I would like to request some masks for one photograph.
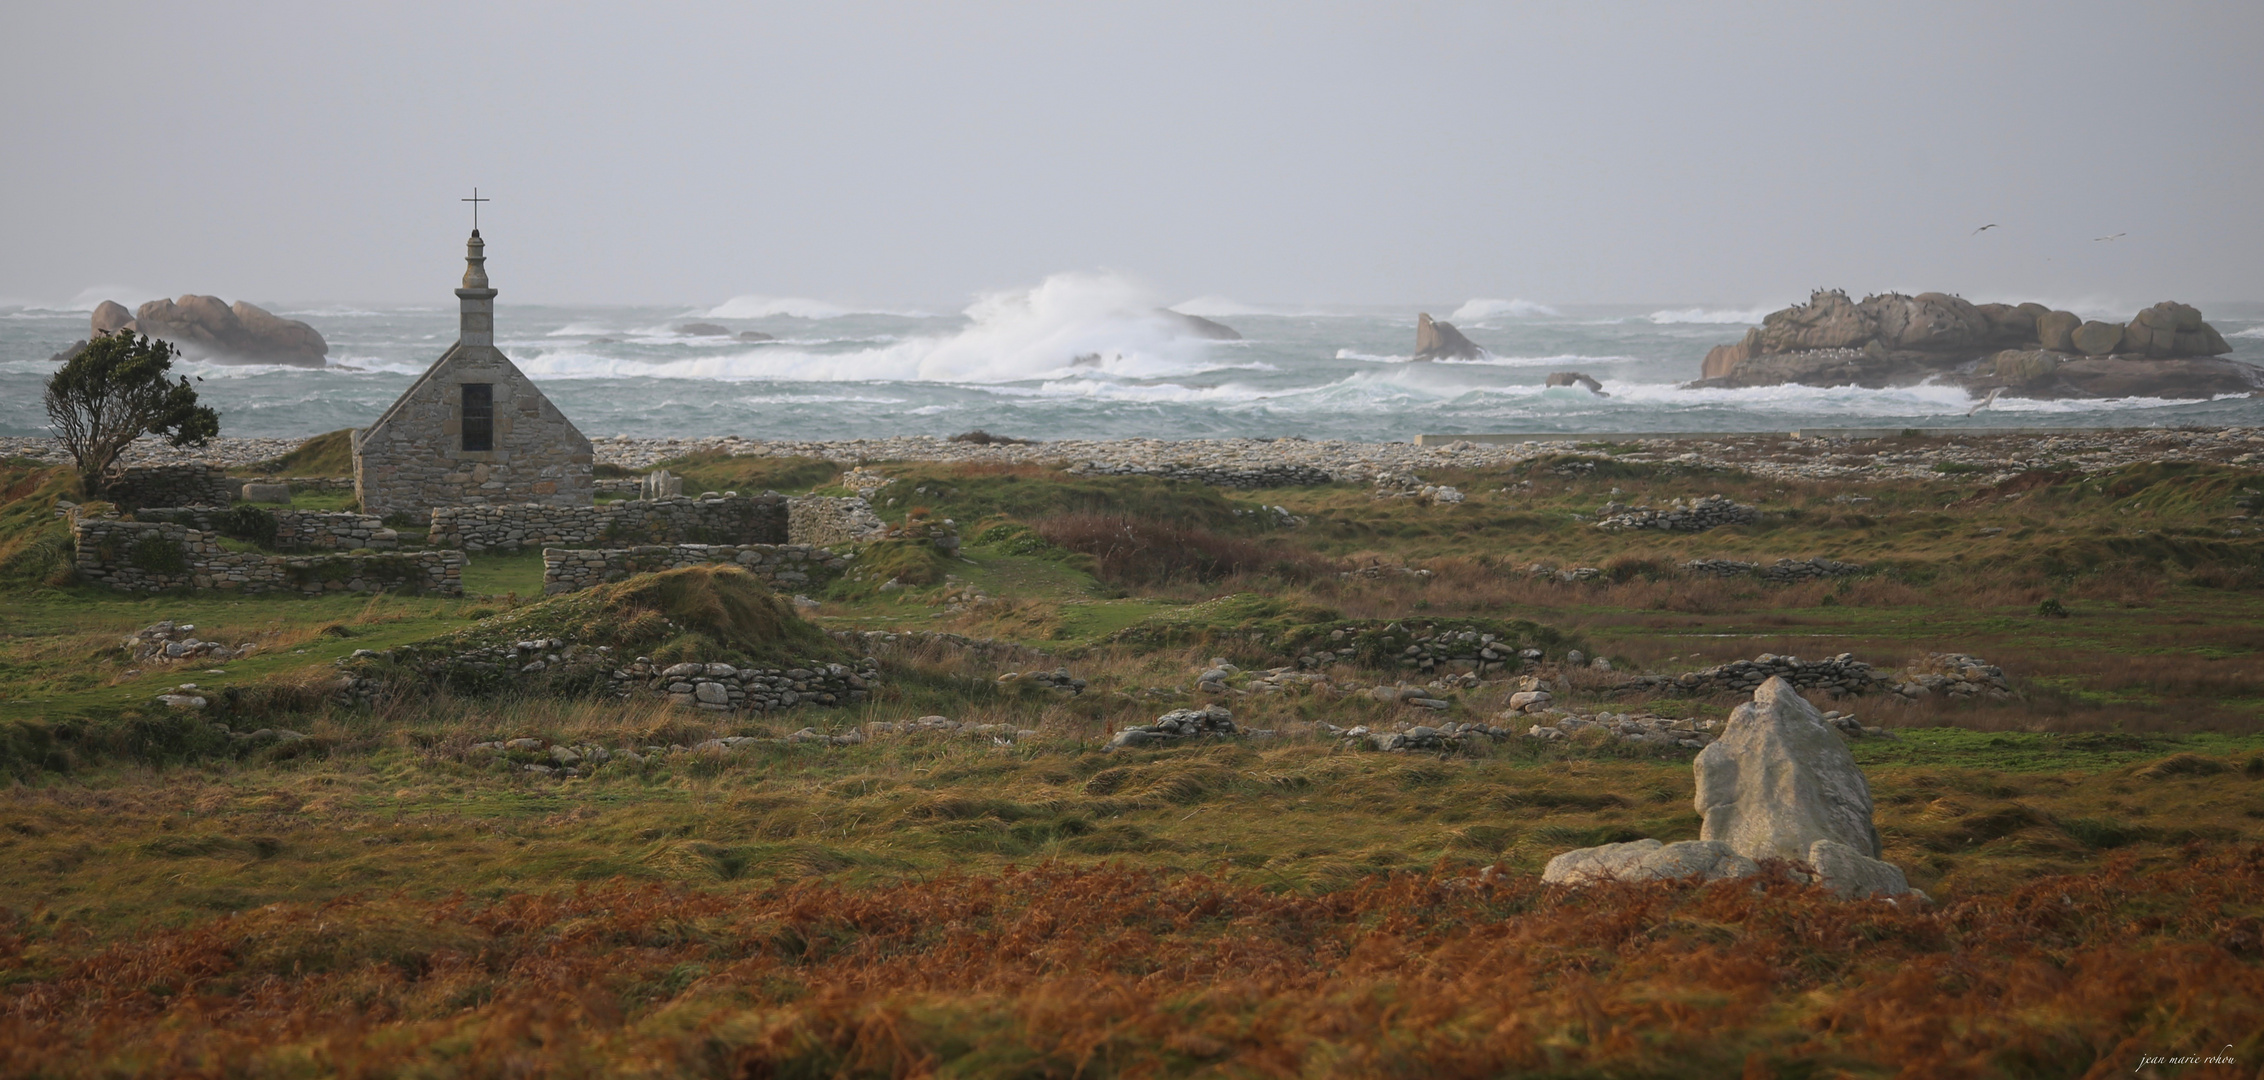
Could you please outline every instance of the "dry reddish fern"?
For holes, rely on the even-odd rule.
[[[2129,1074],[2142,1056],[2232,1050],[2252,1072],[2264,1049],[2264,848],[2189,854],[2186,867],[2143,872],[2131,861],[1933,910],[1841,901],[1791,883],[1548,888],[1530,880],[1384,876],[1323,896],[1278,895],[1187,874],[1056,868],[860,889],[814,884],[753,897],[628,885],[487,901],[382,899],[259,910],[107,946],[10,927],[0,937],[0,1074],[15,1076],[342,1074],[451,1076],[612,1075],[1151,1075],[1204,1070],[1259,1075],[1767,1075],[1796,1061],[1816,1075],[1972,1076]]]

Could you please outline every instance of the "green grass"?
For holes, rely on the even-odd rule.
[[[544,571],[542,555],[540,549],[527,549],[515,552],[482,552],[470,554],[463,575],[464,592],[469,596],[487,596],[502,597],[514,595],[525,601],[543,597]]]

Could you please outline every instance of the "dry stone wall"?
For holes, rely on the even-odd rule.
[[[102,497],[123,508],[198,506],[229,506],[242,482],[227,477],[221,468],[207,464],[184,464],[134,467],[119,471],[105,483]]]
[[[173,523],[201,532],[261,542],[263,546],[280,551],[387,550],[398,547],[398,535],[375,516],[346,512],[275,510],[247,507],[226,510],[213,507],[194,506],[186,507],[146,508],[134,512],[135,521]],[[246,510],[273,523],[272,535],[260,535],[264,530],[248,527],[251,522]]]
[[[739,565],[764,580],[775,589],[790,592],[814,588],[839,576],[850,565],[847,557],[809,545],[746,544],[742,545],[679,544],[642,546],[623,549],[544,549],[544,595],[571,593],[638,574],[719,562]]]
[[[789,499],[775,495],[623,501],[598,505],[560,506],[533,504],[434,507],[428,543],[472,551],[503,551],[545,546],[580,547],[699,543],[712,544],[777,544],[789,542]]]
[[[866,499],[820,496],[797,496],[787,500],[790,508],[787,542],[815,546],[860,543],[878,539],[887,532],[887,524],[874,513]]]
[[[227,551],[216,534],[173,523],[132,521],[112,518],[83,518],[73,523],[77,569],[81,579],[123,591],[153,592],[182,589],[247,593],[403,592],[460,596],[466,555],[454,550],[291,556]]]
[[[607,687],[617,697],[628,698],[642,693],[661,694],[678,706],[718,712],[775,711],[803,704],[834,705],[864,701],[878,681],[877,663],[870,657],[862,659],[859,668],[837,663],[807,668],[736,668],[728,664],[687,662],[663,666],[641,656],[628,666],[613,671]]]

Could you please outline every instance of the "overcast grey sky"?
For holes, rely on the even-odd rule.
[[[1126,3],[12,4],[0,36],[0,145],[7,146],[0,299],[57,302],[94,287],[291,301],[447,302],[475,183],[502,301],[713,304],[742,293],[953,307],[976,291],[1027,285],[1056,270],[1127,272],[1167,296],[1372,304],[1466,299],[1774,303],[1822,286],[1954,290],[1973,298],[2264,299],[2264,3],[1260,4]]]

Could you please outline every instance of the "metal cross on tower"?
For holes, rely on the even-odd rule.
[[[492,200],[479,197],[477,188],[475,187],[473,196],[469,198],[460,200],[473,204],[474,220],[474,232],[476,233],[478,229],[478,204]]]

